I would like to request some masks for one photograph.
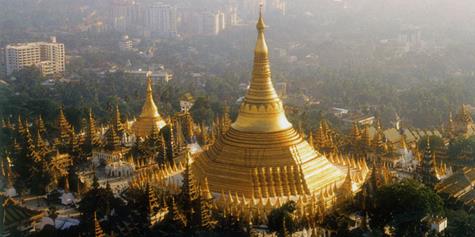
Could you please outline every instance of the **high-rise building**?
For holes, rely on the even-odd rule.
[[[145,25],[153,32],[159,35],[164,36],[175,36],[177,33],[177,20],[176,22],[177,17],[176,8],[162,3],[156,3],[151,6],[146,10],[145,15]]]
[[[199,34],[210,35],[217,35],[220,31],[220,20],[219,13],[211,12],[203,12],[200,16],[198,20],[198,32]]]
[[[225,17],[226,25],[232,26],[237,24],[238,23],[237,8],[233,6],[231,6],[225,10]]]
[[[225,30],[226,26],[225,14],[222,12],[220,11],[217,13],[218,17],[218,25],[219,31],[221,31]]]
[[[65,70],[65,57],[64,44],[56,42],[56,38],[52,36],[50,42],[43,42],[21,43],[7,45],[5,49],[5,56],[6,74],[9,75],[14,72],[28,66],[37,66],[45,76],[62,75]]]

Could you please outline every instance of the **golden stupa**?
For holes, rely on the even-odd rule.
[[[147,75],[147,92],[145,102],[142,108],[142,111],[138,119],[132,124],[132,129],[135,135],[139,137],[147,137],[151,132],[153,127],[155,126],[160,129],[165,126],[166,126],[166,122],[162,118],[158,112],[158,110],[153,98],[152,83],[151,74],[150,71]]]
[[[209,183],[210,190],[215,193],[229,193],[241,195],[247,198],[266,198],[314,194],[330,186],[335,187],[340,186],[344,181],[346,176],[344,172],[332,164],[321,154],[314,150],[304,138],[296,131],[286,117],[282,102],[278,96],[272,84],[270,67],[267,47],[264,35],[264,22],[260,13],[257,25],[258,36],[254,54],[254,61],[251,84],[240,107],[238,117],[227,132],[222,136],[211,146],[197,156],[193,164],[193,169],[198,178],[202,181],[206,177]]]

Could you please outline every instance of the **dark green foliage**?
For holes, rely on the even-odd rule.
[[[350,236],[349,226],[354,225],[354,221],[353,221],[347,217],[349,216],[345,213],[335,212],[325,217],[323,225],[327,228],[329,229],[336,230],[337,234],[336,235],[337,237]]]
[[[381,230],[388,225],[394,227],[397,236],[413,236],[424,232],[420,223],[421,219],[428,215],[439,215],[443,214],[443,201],[433,190],[414,180],[407,179],[398,183],[381,187],[376,194],[375,207],[369,210],[371,220],[370,225],[376,230]]]
[[[210,125],[214,118],[214,113],[211,107],[210,103],[209,98],[205,97],[198,97],[195,102],[195,103],[191,109],[191,113],[196,122],[200,122],[198,123],[204,122]]]
[[[276,232],[280,234],[283,234],[284,226],[284,222],[285,224],[286,230],[290,233],[296,232],[297,226],[293,218],[293,214],[296,210],[296,203],[293,201],[289,201],[279,208],[276,208],[271,211],[268,216],[268,226],[270,230]]]
[[[431,135],[433,136],[429,136],[430,146],[431,150],[433,151],[444,146],[444,141],[438,136]],[[427,136],[425,136],[420,139],[419,138],[418,147],[419,151],[424,151],[426,150],[427,142]]]
[[[454,237],[467,237],[472,236],[475,232],[475,214],[469,213],[462,209],[455,209],[457,210],[450,209],[446,209],[446,213],[448,220],[447,236]]]
[[[90,218],[96,210],[98,217],[111,214],[110,210],[114,209],[117,216],[127,216],[129,211],[126,207],[122,199],[114,197],[112,191],[108,188],[101,188],[98,183],[95,177],[92,187],[83,197],[80,203],[78,209],[84,217],[84,221],[88,221],[92,218]]]
[[[461,155],[465,153],[469,155],[470,156],[466,158],[470,158],[474,159],[475,157],[475,136],[472,136],[468,138],[460,137],[458,137],[450,141],[450,143],[448,147],[448,153],[449,157],[454,159],[456,158],[460,158]]]

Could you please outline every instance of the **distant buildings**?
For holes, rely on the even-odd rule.
[[[12,44],[7,45],[5,49],[5,58],[6,74],[10,76],[13,72],[29,66],[34,66],[38,67],[43,75],[46,76],[63,75],[65,71],[65,55],[64,44],[56,42],[56,38],[52,36],[50,42],[36,42]]]
[[[191,94],[192,93],[186,93],[180,97],[180,112],[188,112],[194,104],[195,102],[195,100]]]
[[[173,73],[170,71],[163,68],[162,69],[153,71],[151,75],[151,79],[154,81],[168,82],[173,79]],[[125,74],[129,76],[134,77],[138,79],[146,79],[147,77],[147,73],[149,72],[142,70],[127,70],[129,71],[125,71]]]
[[[145,35],[154,35],[166,37],[173,37],[177,35],[177,11],[175,7],[164,3],[158,2],[151,4],[140,4],[135,2],[130,4],[122,3],[117,3],[112,6],[110,23],[115,31],[121,32],[140,31]]]
[[[224,21],[224,15],[222,18],[222,13],[216,12],[202,12],[197,18],[198,28],[198,32],[199,34],[208,35],[216,35],[222,30],[225,28]]]
[[[162,3],[156,3],[148,7],[147,6],[144,10],[145,18],[145,24],[148,29],[157,34],[163,36],[177,36],[177,21],[176,8]]]
[[[108,28],[118,32],[147,37],[151,37],[155,36],[162,37],[175,37],[179,35],[217,35],[228,27],[238,24],[239,20],[238,13],[238,7],[233,4],[227,4],[211,9],[192,8],[159,2],[151,3],[144,3],[131,1],[127,3],[119,2],[112,5],[109,15]]]
[[[287,97],[287,83],[285,82],[277,82],[275,87],[279,97],[282,99],[288,98]]]
[[[134,41],[130,39],[129,39],[128,35],[124,35],[120,41],[119,41],[118,45],[120,50],[125,51],[133,50],[134,48]]]

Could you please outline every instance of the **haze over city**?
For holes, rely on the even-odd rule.
[[[130,0],[0,0],[0,203],[0,236],[306,236],[311,237],[370,236],[472,236],[475,228],[475,126],[472,115],[475,108],[475,1],[468,0]]]

